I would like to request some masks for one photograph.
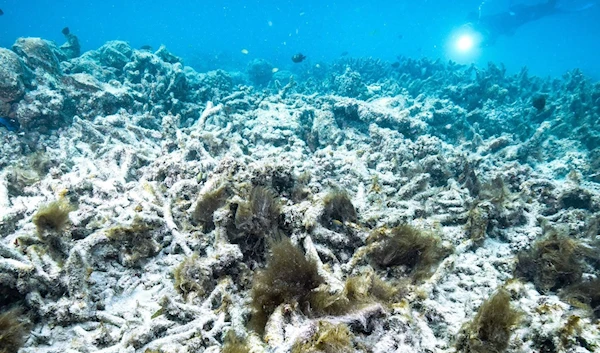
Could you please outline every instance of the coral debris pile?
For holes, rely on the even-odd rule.
[[[41,352],[402,352],[599,351],[598,299],[600,207],[600,88],[576,70],[555,81],[528,76],[526,70],[512,77],[495,65],[482,69],[426,60],[403,60],[395,65],[372,59],[343,59],[334,63],[303,67],[302,72],[274,71],[268,61],[255,60],[242,72],[195,72],[163,47],[153,53],[116,41],[72,59],[49,41],[23,37],[11,49],[0,49],[0,115],[19,125],[18,131],[1,130],[0,184],[0,351]]]

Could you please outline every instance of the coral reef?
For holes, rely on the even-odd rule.
[[[247,71],[249,80],[255,85],[259,87],[263,87],[268,85],[273,75],[273,70],[274,66],[266,60],[262,59],[255,59],[249,63]]]
[[[600,191],[599,85],[575,70],[559,78],[544,79],[530,76],[526,69],[511,76],[502,65],[464,66],[437,60],[400,58],[394,64],[371,58],[343,58],[330,62],[306,62],[277,70],[263,59],[200,74],[163,46],[156,51],[133,48],[124,41],[111,41],[96,49],[79,54],[71,36],[64,47],[39,38],[20,38],[11,49],[0,49],[0,116],[18,123],[18,129],[0,127],[0,307],[23,307],[23,314],[7,310],[9,331],[11,351],[29,352],[274,352],[297,351],[425,352],[486,351],[598,352]]]

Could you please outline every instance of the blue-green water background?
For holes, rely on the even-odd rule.
[[[17,37],[32,36],[53,40],[59,45],[65,42],[60,30],[67,25],[80,39],[83,50],[96,49],[107,41],[116,39],[128,41],[134,47],[149,45],[156,49],[162,44],[200,71],[218,68],[243,70],[247,62],[255,58],[265,58],[281,69],[293,65],[289,57],[301,51],[313,62],[334,60],[344,52],[353,57],[371,56],[392,61],[399,55],[415,58],[450,59],[463,63],[474,62],[482,66],[489,61],[505,64],[511,73],[526,65],[533,74],[558,76],[571,69],[580,68],[591,77],[600,78],[600,4],[579,13],[549,17],[522,27],[511,37],[503,38],[493,47],[485,48],[475,55],[464,56],[453,53],[451,42],[453,31],[464,23],[468,12],[477,9],[481,1],[418,0],[410,1],[356,1],[286,1],[264,0],[234,1],[182,1],[130,0],[78,1],[6,0],[0,2],[4,15],[0,17],[0,47],[10,47]],[[509,7],[509,0],[486,1],[484,13],[504,11]],[[587,1],[559,0],[560,5],[573,8],[585,5]]]

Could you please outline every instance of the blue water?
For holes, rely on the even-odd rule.
[[[10,47],[17,37],[35,36],[63,43],[62,28],[67,26],[79,37],[83,51],[97,48],[109,40],[125,40],[135,47],[150,45],[156,49],[161,44],[199,70],[242,67],[253,58],[265,58],[281,69],[293,65],[289,57],[300,51],[313,62],[333,60],[345,52],[354,57],[371,56],[393,61],[399,55],[415,58],[424,57],[484,65],[489,61],[505,64],[512,73],[527,65],[532,74],[557,76],[577,67],[593,78],[600,79],[600,8],[600,4],[586,11],[549,17],[525,25],[509,37],[503,37],[493,46],[463,54],[454,50],[455,30],[464,24],[468,13],[478,8],[481,1],[418,0],[410,1],[277,1],[273,0],[229,1],[181,1],[130,0],[78,1],[6,0],[0,2],[4,15],[0,17],[0,47]],[[507,11],[509,0],[495,1],[491,0],[483,6],[484,13]],[[586,5],[589,1],[559,0],[560,6],[574,8]],[[540,1],[519,1],[530,4]]]

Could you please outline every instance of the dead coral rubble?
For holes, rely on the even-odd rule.
[[[438,61],[401,58],[394,65],[375,59],[343,59],[331,64],[310,65],[297,72],[274,73],[269,62],[255,61],[243,72],[196,72],[163,46],[153,53],[116,40],[70,60],[53,43],[38,38],[23,38],[10,49],[0,49],[0,115],[19,121],[22,132],[1,132],[0,175],[0,301],[3,308],[20,306],[32,320],[33,334],[25,341],[12,335],[22,352],[54,351],[125,352],[237,352],[294,351],[437,352],[562,351],[592,352],[598,348],[598,258],[596,250],[600,193],[597,188],[599,131],[597,100],[600,88],[576,70],[557,80],[536,79],[524,71],[510,76],[503,66],[469,67]]]

